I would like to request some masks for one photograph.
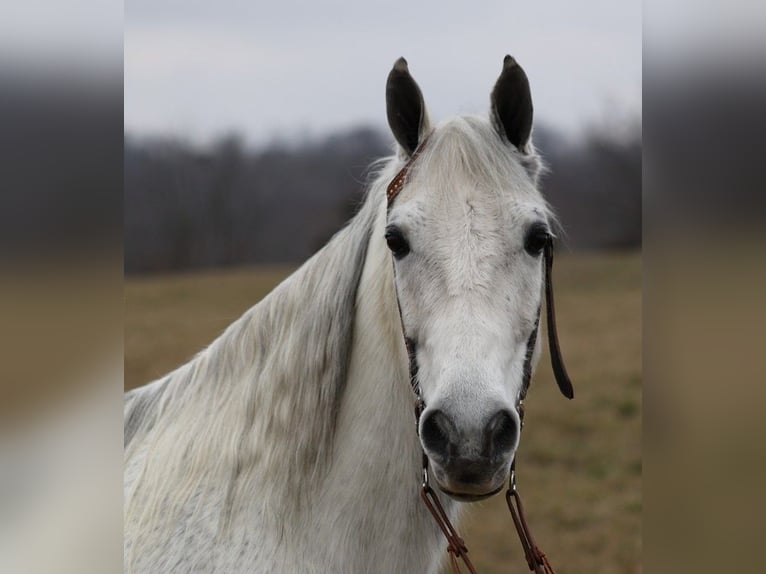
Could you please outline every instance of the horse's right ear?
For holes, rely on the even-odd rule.
[[[429,128],[429,122],[422,93],[418,85],[410,74],[405,58],[398,58],[387,78],[386,92],[387,120],[396,140],[409,157],[414,152]]]

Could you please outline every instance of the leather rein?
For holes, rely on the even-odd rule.
[[[466,544],[450,521],[436,493],[429,484],[428,456],[422,452],[423,480],[420,492],[421,498],[448,542],[447,549],[453,573],[460,574],[460,559],[470,574],[478,574],[468,555]],[[515,470],[516,460],[515,455],[511,465],[509,484],[506,494],[506,501],[522,546],[529,569],[537,574],[555,574],[553,567],[536,543],[527,523],[522,502],[516,484]],[[552,282],[553,242],[550,236],[543,250],[545,272],[544,276],[548,340],[555,379],[563,395],[571,400],[574,395],[573,387],[563,362],[556,327]],[[408,355],[410,383],[415,396],[415,407],[416,431],[419,427],[419,420],[426,406],[419,385],[415,343],[406,333],[397,290],[397,306],[401,322],[402,331]],[[527,342],[522,387],[516,406],[523,430],[524,412],[523,402],[531,381],[532,359],[537,339],[541,312],[539,307],[535,325]],[[389,184],[386,192],[389,209],[407,181],[410,169],[421,153],[428,140],[428,135],[417,148],[408,161]]]

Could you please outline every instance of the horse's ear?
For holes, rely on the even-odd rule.
[[[512,56],[505,55],[502,72],[495,85],[491,95],[491,109],[492,121],[496,129],[501,136],[512,144],[522,153],[528,153],[528,145],[532,129],[533,109],[529,82],[525,72]]]
[[[388,122],[396,140],[408,156],[413,153],[429,128],[429,121],[422,93],[418,85],[410,74],[405,58],[398,58],[388,76],[386,87],[386,101]]]

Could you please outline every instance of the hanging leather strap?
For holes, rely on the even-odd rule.
[[[447,550],[450,560],[451,569],[453,574],[462,574],[459,559],[464,564],[470,574],[478,574],[469,557],[467,547],[463,539],[452,524],[435,491],[430,487],[428,477],[428,459],[423,453],[423,461],[424,481],[420,492],[421,498],[437,524],[448,543]],[[509,509],[530,570],[538,574],[556,574],[547,557],[537,545],[527,522],[522,502],[515,483],[515,458],[511,468],[511,475],[508,489],[506,493],[506,501]]]
[[[515,455],[510,468],[509,486],[506,495],[506,501],[522,546],[529,569],[537,574],[555,574],[554,570],[544,553],[540,550],[535,541],[527,522],[522,502],[516,484],[516,458]],[[520,426],[523,430],[525,413],[522,400],[519,405]]]
[[[528,526],[524,512],[523,505],[518,492],[515,488],[513,490],[509,489],[506,494],[506,501],[523,548],[529,569],[537,574],[555,574],[555,571],[544,553],[540,550],[535,541]]]
[[[550,237],[544,249],[545,279],[545,293],[547,314],[547,328],[552,367],[557,385],[564,396],[571,400],[574,396],[573,386],[564,365],[557,333],[552,278],[553,254],[553,241]]]
[[[426,482],[421,489],[421,497],[423,501],[447,540],[448,544],[447,550],[450,558],[451,569],[454,574],[462,574],[458,560],[462,560],[467,569],[470,574],[478,574],[468,556],[468,550],[463,539],[459,535],[449,519],[435,492]]]
[[[420,492],[421,498],[445,537],[448,543],[447,549],[453,574],[462,574],[458,560],[462,560],[470,574],[478,574],[468,556],[468,550],[464,541],[452,524],[437,495],[429,485],[428,459],[424,452],[422,456],[423,472],[423,484]]]

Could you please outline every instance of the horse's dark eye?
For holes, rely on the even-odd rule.
[[[541,223],[536,223],[531,226],[526,235],[524,249],[525,247],[526,252],[533,256],[538,256],[551,238],[550,234],[545,225]]]
[[[410,251],[410,247],[406,239],[399,228],[391,226],[386,229],[385,236],[387,244],[393,255],[397,260],[407,255]]]

